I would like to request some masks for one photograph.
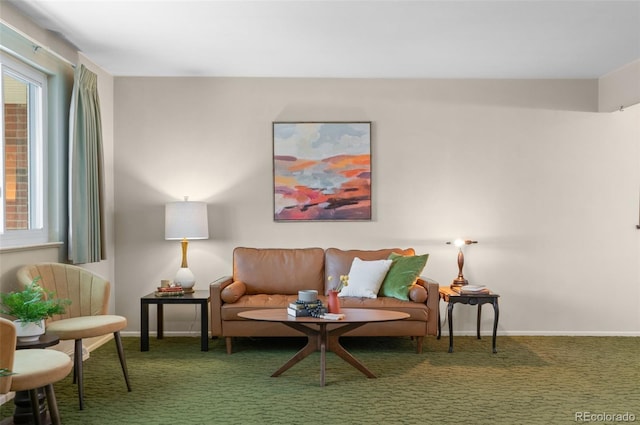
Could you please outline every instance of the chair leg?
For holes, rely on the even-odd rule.
[[[232,338],[230,337],[225,337],[225,342],[227,354],[232,354]]]
[[[119,331],[113,333],[116,344],[118,354],[122,369],[126,384],[128,391],[131,392],[131,387],[129,379],[125,356],[120,335]]]
[[[53,384],[48,384],[50,385],[45,386],[45,390],[48,408],[51,421],[53,425],[61,425],[61,421],[54,390]]]
[[[41,425],[40,410],[40,404],[38,398],[38,388],[28,390],[30,399],[34,424]]]
[[[84,406],[83,397],[84,394],[83,389],[83,368],[82,339],[75,340],[74,357],[74,379],[78,386],[79,404],[80,410],[83,410]]]

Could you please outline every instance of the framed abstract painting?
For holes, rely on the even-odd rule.
[[[303,221],[366,221],[371,219],[371,122],[273,122],[274,220],[280,222]]]

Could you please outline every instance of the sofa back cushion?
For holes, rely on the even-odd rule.
[[[340,282],[339,275],[348,275],[354,258],[357,257],[364,261],[383,260],[388,258],[391,252],[406,256],[409,255],[415,255],[415,250],[412,248],[403,249],[397,248],[374,250],[342,250],[335,248],[328,248],[325,252],[325,281],[327,285],[325,289],[325,295],[331,289],[335,288]]]
[[[233,258],[233,280],[242,281],[246,286],[246,294],[250,295],[257,294],[276,294],[297,295],[298,291],[312,289],[316,290],[321,294],[324,290],[324,250],[320,248],[288,249],[262,249],[238,247],[234,249]]]

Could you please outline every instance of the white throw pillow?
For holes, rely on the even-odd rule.
[[[349,274],[348,285],[344,287],[339,293],[339,297],[352,297],[377,298],[377,295],[383,281],[393,261],[391,260],[364,261],[357,257],[354,257]]]

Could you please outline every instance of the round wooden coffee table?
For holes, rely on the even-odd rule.
[[[288,315],[286,309],[264,309],[241,312],[238,316],[248,319],[262,321],[278,322],[304,333],[308,339],[307,344],[288,361],[270,376],[277,377],[315,351],[321,351],[320,370],[320,386],[325,386],[326,358],[326,350],[331,351],[370,378],[376,378],[375,374],[366,367],[342,346],[339,341],[341,335],[371,322],[378,322],[402,320],[410,316],[406,313],[393,311],[370,309],[355,309],[343,308],[342,312],[346,317],[342,320],[328,320],[310,317],[294,317]],[[308,325],[318,326],[317,328]]]

